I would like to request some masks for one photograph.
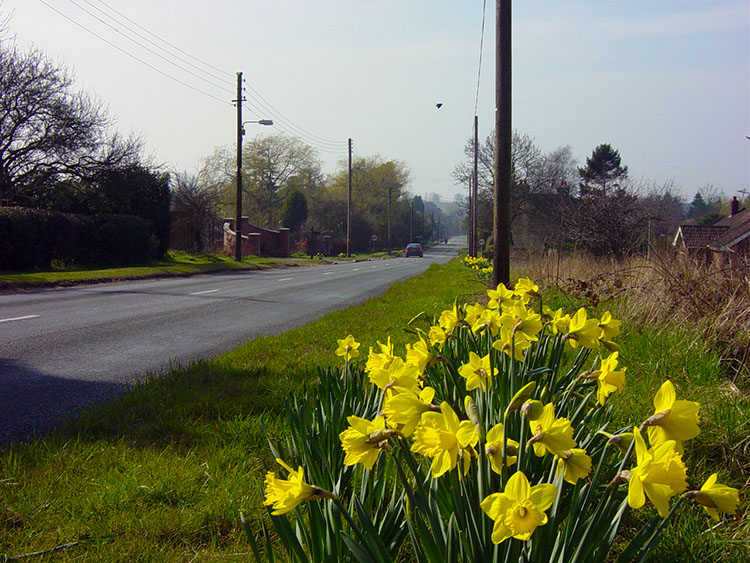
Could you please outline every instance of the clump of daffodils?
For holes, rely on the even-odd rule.
[[[570,545],[585,545],[591,560],[605,559],[627,505],[637,510],[650,505],[661,520],[669,518],[677,498],[695,501],[714,519],[736,512],[740,494],[712,475],[699,490],[690,490],[688,469],[682,457],[685,443],[700,434],[700,404],[679,398],[672,381],[665,381],[653,398],[654,413],[645,420],[611,434],[609,402],[624,389],[627,377],[626,356],[617,343],[621,323],[608,312],[596,319],[585,309],[550,309],[534,281],[522,277],[512,288],[501,284],[488,290],[484,302],[454,305],[423,326],[412,326],[418,338],[399,353],[389,338],[371,348],[363,365],[356,361],[360,345],[351,334],[340,340],[335,351],[346,364],[339,381],[327,380],[337,399],[318,397],[318,401],[341,411],[340,427],[332,428],[331,459],[341,459],[338,468],[325,466],[331,492],[304,482],[302,465],[295,471],[279,459],[290,476],[286,481],[269,472],[266,481],[266,502],[276,516],[288,513],[304,501],[329,497],[356,530],[356,525],[340,498],[358,498],[358,520],[367,515],[367,483],[378,483],[380,494],[388,496],[393,514],[408,521],[413,550],[421,553],[427,529],[438,538],[451,536],[450,522],[473,522],[459,546],[464,560],[475,560],[501,544],[515,550],[529,560],[565,560]],[[372,549],[379,559],[389,542],[377,549],[366,537],[374,529],[366,526],[355,533],[361,549]],[[321,464],[316,448],[292,442],[310,465]],[[653,546],[662,526],[650,526],[641,533],[651,535],[640,543]],[[488,266],[483,259],[466,257],[464,263],[477,271]],[[531,538],[547,527],[543,540],[531,550]],[[407,540],[391,530],[390,546]],[[382,511],[375,498],[370,506],[375,519]],[[359,479],[352,478],[352,467],[365,472]],[[334,425],[331,411],[320,419]],[[300,423],[300,437],[308,430]]]

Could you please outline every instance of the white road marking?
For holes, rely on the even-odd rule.
[[[188,295],[201,295],[213,293],[221,291],[218,289],[212,289],[214,290],[209,290],[191,293]]]
[[[355,268],[350,271],[358,271],[361,269],[359,268]]]
[[[278,281],[289,281],[295,279],[293,278],[284,278],[277,280]]]
[[[332,272],[324,272],[323,275],[331,275],[334,273]]]
[[[26,315],[28,316],[24,316],[12,318],[0,319],[0,323],[5,322],[17,321],[30,319],[37,318],[40,316],[38,315]]]

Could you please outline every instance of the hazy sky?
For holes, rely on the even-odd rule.
[[[12,14],[10,29],[22,46],[35,45],[73,70],[82,88],[106,102],[121,131],[142,133],[157,159],[178,170],[194,170],[216,146],[235,143],[236,115],[233,105],[237,71],[243,71],[248,85],[246,119],[272,118],[279,125],[273,129],[297,133],[305,142],[319,148],[325,172],[333,172],[346,153],[346,138],[353,137],[356,155],[403,160],[412,172],[411,192],[422,194],[436,192],[450,200],[458,190],[450,175],[472,130],[482,21],[482,0],[212,0],[2,0],[1,12]],[[750,10],[748,0],[631,0],[625,3],[596,0],[516,1],[513,6],[513,128],[532,136],[544,152],[569,144],[581,164],[597,144],[606,142],[618,149],[633,178],[661,183],[673,179],[689,200],[699,187],[710,183],[730,196],[750,186],[750,38]],[[490,134],[494,121],[494,1],[486,5],[486,26],[478,110],[481,139]],[[158,50],[131,30],[159,43],[136,24],[215,68],[205,67],[169,46],[163,46],[201,69],[177,63],[207,80],[201,80],[129,41],[126,36]],[[123,53],[54,11],[51,7],[159,70],[206,93],[200,93],[165,76]],[[266,133],[271,129],[248,124],[248,136]],[[97,8],[132,29],[121,28]],[[119,28],[118,33],[84,10]]]

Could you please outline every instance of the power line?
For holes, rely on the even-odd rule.
[[[210,80],[178,64],[152,49],[129,36],[111,24],[105,21],[98,16],[79,4],[74,0],[69,0],[69,2],[104,25],[108,27],[126,39],[132,42],[170,64],[200,80],[202,80],[212,86],[231,94],[232,90],[223,87],[216,84]]]
[[[474,115],[477,115],[478,103],[480,84],[482,64],[483,48],[485,26],[486,8],[486,0],[483,0],[482,19],[481,32],[480,39],[479,60],[477,76],[476,94],[475,99]]]
[[[181,53],[202,64],[207,67],[217,71],[229,77],[233,77],[233,74],[204,61],[188,53],[177,46],[169,42],[150,31],[114,8],[102,0],[97,0],[102,4],[112,11],[118,14],[126,20],[153,37]]]
[[[156,42],[109,14],[97,6],[90,0],[84,0],[84,2],[114,22],[170,56],[207,75],[229,86],[233,86],[233,82],[225,78],[214,73],[201,68],[199,66],[161,46]],[[212,67],[206,63],[184,52],[177,47],[170,44],[131,20],[124,15],[100,0],[98,1],[111,10],[119,15],[127,21],[132,23],[142,29],[155,38],[182,53],[206,66]],[[230,74],[220,70],[218,71],[226,74]]]
[[[74,19],[52,6],[44,0],[38,0],[44,5],[77,26],[111,46],[137,61],[162,75],[191,89],[223,103],[231,103],[224,99],[218,97],[192,85],[177,78],[157,68],[146,61],[122,48],[88,28]]]

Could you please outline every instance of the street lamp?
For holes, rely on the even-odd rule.
[[[236,209],[235,234],[235,260],[239,262],[242,260],[242,252],[241,248],[242,244],[241,224],[242,214],[242,138],[245,133],[244,125],[248,123],[253,123],[266,126],[273,126],[273,121],[269,119],[264,119],[248,121],[242,121],[241,112],[241,103],[238,103],[238,117],[237,140],[237,180]]]

